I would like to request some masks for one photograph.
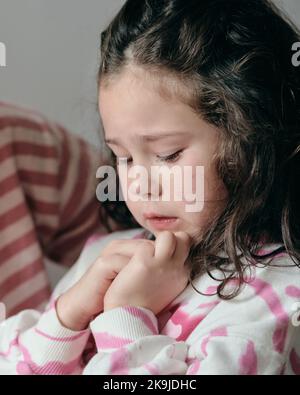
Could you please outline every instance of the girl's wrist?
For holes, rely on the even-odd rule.
[[[73,331],[81,331],[87,329],[90,322],[93,318],[82,312],[81,312],[79,307],[72,308],[72,305],[65,300],[64,295],[63,295],[58,298],[56,305],[56,313],[59,320],[62,326]]]

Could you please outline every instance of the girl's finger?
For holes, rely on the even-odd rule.
[[[144,239],[139,239],[141,240],[115,240],[108,244],[102,251],[100,255],[104,257],[109,255],[118,253],[119,254],[125,255],[129,257],[132,257],[135,253],[138,246],[142,243],[143,243]],[[153,243],[155,242],[148,240]]]
[[[129,260],[130,260],[128,256],[119,254],[114,254],[112,255],[111,256],[111,264],[113,271],[117,273],[117,274],[128,264]]]
[[[172,232],[168,231],[163,231],[158,234],[158,235],[155,241],[155,258],[156,258],[161,261],[161,260],[168,259],[173,256],[174,253],[176,248],[176,238],[174,234]]]
[[[111,256],[110,254],[110,258],[109,262],[99,259],[96,262],[97,268],[101,271],[103,264],[106,268],[109,263],[109,271],[106,271],[106,273],[111,273],[111,278],[113,279],[128,263],[130,259],[130,258],[124,255],[118,254],[112,254]]]
[[[144,240],[144,241],[138,244],[135,249],[135,256],[145,257],[152,257],[154,256],[155,246],[154,241],[148,240]]]

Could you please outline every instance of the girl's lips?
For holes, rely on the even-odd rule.
[[[154,228],[159,229],[170,229],[175,227],[178,223],[179,219],[176,217],[151,217],[153,218],[148,218],[147,220]]]

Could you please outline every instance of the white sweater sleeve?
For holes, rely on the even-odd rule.
[[[183,342],[177,342],[172,338],[158,333],[157,319],[153,312],[147,309],[140,307],[129,306],[112,309],[99,315],[90,325],[94,337],[98,352],[91,360],[83,371],[83,374],[97,374],[101,375],[112,374],[132,375],[137,374],[145,375],[154,374],[185,374],[187,367],[186,360],[188,346]]]
[[[157,320],[152,311],[139,307],[128,306],[114,309],[101,314],[92,322],[91,329],[94,336],[98,352],[90,361],[84,370],[82,374],[107,375],[196,375],[219,374],[279,374],[283,361],[282,356],[266,347],[255,339],[245,335],[223,333],[219,321],[216,328],[205,335],[204,334],[191,345],[183,341],[177,341],[173,338],[165,335],[159,335],[157,327]]]
[[[1,324],[0,329],[0,374],[73,374],[81,372],[82,368],[81,363],[81,356],[87,342],[90,332],[88,329],[80,332],[74,332],[62,326],[57,317],[55,308],[55,304],[46,311],[42,314],[34,310],[26,310],[8,319]]]

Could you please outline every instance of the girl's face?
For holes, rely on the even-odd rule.
[[[138,72],[134,73],[128,69],[116,79],[105,87],[100,84],[99,97],[99,108],[107,144],[116,156],[128,159],[127,164],[120,164],[118,168],[120,183],[124,199],[129,209],[139,224],[150,231],[156,236],[161,231],[165,229],[176,231],[180,230],[185,231],[193,238],[202,234],[214,216],[220,214],[227,202],[227,192],[223,183],[218,179],[216,171],[213,165],[213,156],[218,148],[219,130],[203,120],[188,106],[177,100],[164,97],[158,93],[150,79],[145,78],[145,74]],[[192,173],[191,179],[186,178],[189,185],[189,192],[195,193],[204,187],[203,196],[198,212],[188,211],[187,206],[193,205],[197,207],[185,193],[185,178],[184,167],[191,169]],[[148,193],[144,193],[145,189],[137,189],[131,184],[136,180],[141,180],[141,172],[137,173],[132,177],[126,173],[126,165],[129,172],[136,165],[142,166],[147,173]],[[170,177],[170,183],[161,177],[157,177],[157,168],[162,166],[165,171],[177,165],[183,177]],[[158,224],[144,217],[148,213],[178,218],[171,223]],[[203,186],[201,180],[196,180],[196,166],[204,166]],[[143,191],[143,200],[133,199],[128,191]],[[181,184],[182,198],[180,202],[175,199],[174,190],[179,189]],[[165,190],[170,187],[170,192]],[[171,196],[166,201],[166,196]]]

